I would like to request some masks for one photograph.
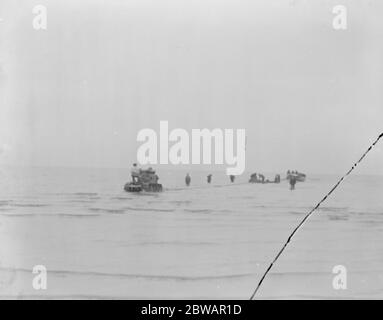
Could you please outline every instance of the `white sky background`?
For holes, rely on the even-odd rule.
[[[0,3],[0,146],[0,164],[55,166],[126,167],[136,160],[137,132],[144,127],[159,130],[159,120],[168,120],[170,128],[245,128],[247,135],[247,170],[278,172],[294,169],[309,173],[344,173],[383,130],[383,1],[299,1],[209,0],[187,1],[176,0],[106,1],[23,1],[7,0]],[[383,174],[383,142],[370,154],[358,173]],[[32,28],[32,7],[41,3],[48,8],[48,30],[38,32]],[[348,30],[337,31],[332,28],[332,8],[340,3],[348,8]]]

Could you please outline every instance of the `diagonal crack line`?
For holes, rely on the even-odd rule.
[[[306,221],[320,206],[323,202],[327,200],[327,199],[343,181],[347,176],[351,174],[351,173],[366,156],[378,142],[383,136],[382,132],[377,139],[373,142],[367,150],[360,158],[356,163],[354,163],[350,170],[346,174],[342,176],[339,180],[333,187],[323,198],[303,219],[292,232],[289,236],[287,240],[284,244],[267,269],[260,280],[256,288],[249,299],[252,300],[255,296],[263,282],[265,278],[285,249],[295,234],[303,225]]]

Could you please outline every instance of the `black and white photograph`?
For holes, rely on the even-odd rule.
[[[141,315],[176,317],[177,309],[170,307],[172,300],[199,300],[200,304],[182,309],[182,313],[196,315],[211,314],[236,316],[242,312],[240,303],[202,304],[203,301],[288,300],[382,300],[383,294],[383,2],[377,0],[0,0],[0,300],[168,300],[167,308],[160,309],[150,304],[139,310]]]

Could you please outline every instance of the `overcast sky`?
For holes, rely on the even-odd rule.
[[[7,0],[0,3],[0,158],[0,163],[17,165],[56,166],[127,167],[136,159],[137,133],[142,128],[159,129],[159,120],[168,120],[170,128],[245,128],[247,136],[247,170],[281,172],[290,168],[309,173],[344,173],[383,130],[383,1],[375,1],[201,0],[195,1],[175,0],[23,1]],[[383,142],[368,158],[358,172],[383,174]],[[41,3],[48,8],[48,30],[37,31],[32,28],[32,7]],[[333,7],[339,4],[347,5],[348,13],[348,30],[333,30]]]

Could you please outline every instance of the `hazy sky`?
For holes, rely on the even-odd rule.
[[[168,120],[170,128],[245,128],[247,135],[247,170],[281,172],[290,168],[310,173],[344,173],[383,129],[383,1],[373,1],[203,0],[194,1],[176,0],[23,1],[7,0],[0,3],[0,147],[0,163],[21,165],[54,166],[128,167],[136,159],[137,133],[142,128],[159,129],[159,120]],[[359,173],[383,173],[383,142],[366,160]],[[32,7],[41,3],[48,8],[48,30],[37,31],[32,28]],[[333,6],[344,4],[348,10],[348,29],[343,31],[332,29]]]

